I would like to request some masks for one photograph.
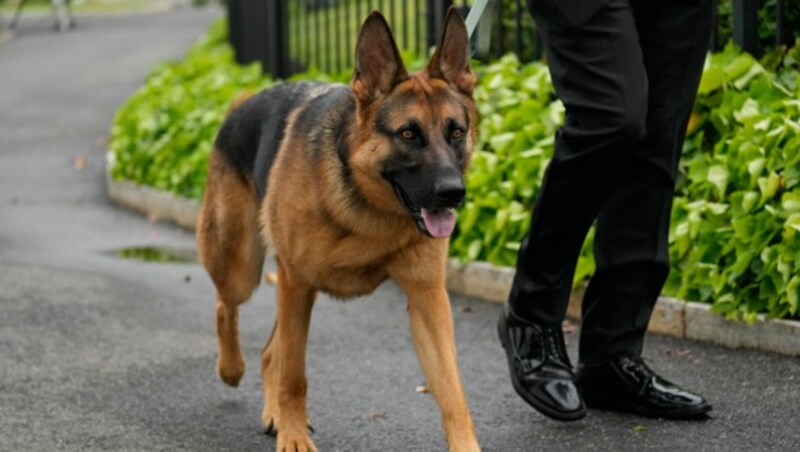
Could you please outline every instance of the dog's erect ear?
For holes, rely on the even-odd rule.
[[[471,67],[470,58],[470,41],[465,23],[455,7],[450,6],[445,21],[440,41],[428,65],[428,73],[430,77],[442,79],[455,86],[458,90],[467,95],[472,95],[477,79]]]
[[[378,11],[371,13],[362,26],[358,38],[356,47],[355,70],[351,84],[353,90],[359,100],[367,103],[389,93],[396,84],[408,79],[408,75],[403,63],[396,43],[386,20]]]

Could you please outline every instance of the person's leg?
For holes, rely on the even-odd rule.
[[[596,224],[594,247],[596,270],[583,298],[580,346],[580,364],[591,364],[603,362],[620,355],[639,356],[642,351],[643,340],[653,307],[669,272],[668,234],[673,187],[673,180],[651,165],[640,161],[627,162],[617,172],[621,184],[600,212]]]
[[[614,169],[621,161],[624,151],[639,142],[644,133],[644,120],[647,109],[647,83],[633,13],[628,0],[586,0],[586,9],[594,6],[597,10],[587,18],[584,10],[579,17],[557,0],[535,0],[529,3],[544,41],[553,82],[558,95],[565,105],[565,124],[556,134],[554,155],[549,165],[535,206],[528,236],[524,239],[518,255],[517,270],[509,301],[511,308],[516,315],[541,325],[561,325],[571,290],[576,261],[587,232],[603,203]]]
[[[626,150],[639,142],[644,134],[644,121],[647,108],[647,83],[632,10],[628,0],[580,0],[580,5],[560,0],[534,0],[529,3],[545,43],[553,84],[566,109],[565,125],[556,134],[554,155],[549,165],[534,211],[530,231],[521,248],[508,308],[500,318],[498,332],[509,362],[513,387],[521,397],[544,414],[560,420],[574,420],[585,416],[584,403],[574,383],[574,374],[565,349],[561,326],[572,285],[575,264],[587,231],[603,203],[613,176],[613,170],[622,160]]]
[[[703,415],[712,408],[701,396],[682,389],[656,374],[641,360],[643,341],[653,307],[669,271],[668,234],[676,168],[710,36],[712,6],[710,0],[632,0],[649,86],[646,136],[641,144],[617,171],[611,196],[598,215],[595,238],[595,255],[597,269],[584,298],[579,364],[576,382],[589,407],[611,409],[664,418],[683,418]]]
[[[668,235],[676,168],[709,42],[712,6],[710,0],[631,0],[649,84],[646,136],[642,142],[616,171],[612,192],[597,218],[594,250],[597,269],[583,300],[583,322],[581,334],[580,361],[587,364],[601,362],[621,354],[639,357],[652,309],[669,272]]]

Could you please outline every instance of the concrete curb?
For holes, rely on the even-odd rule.
[[[115,204],[141,213],[154,220],[167,220],[187,229],[194,230],[199,213],[200,205],[198,201],[189,199],[124,180],[114,180],[107,171],[107,193],[110,200]]]
[[[733,348],[748,348],[779,353],[792,356],[800,356],[800,322],[788,320],[770,320],[761,315],[753,326],[740,321],[730,321],[710,311],[710,305],[661,297],[656,304],[649,326],[649,331],[657,334],[712,343]],[[108,175],[107,180],[107,194],[113,203],[142,213],[152,218],[168,220],[188,229],[194,229],[199,209],[199,201],[186,199],[127,181],[115,181]],[[447,287],[451,292],[500,304],[506,300],[514,277],[514,268],[495,266],[485,262],[463,264],[453,258],[447,264]],[[574,320],[580,320],[581,302],[584,288],[579,288],[572,294],[567,315]]]
[[[712,343],[733,348],[749,348],[780,353],[793,356],[800,356],[800,322],[788,320],[770,320],[764,315],[759,315],[757,322],[751,326],[741,321],[730,321],[718,314],[711,312],[711,305],[700,303],[683,301],[667,297],[660,297],[653,312],[648,329],[651,333]],[[448,263],[447,283],[448,289],[454,292],[496,303],[503,303],[507,298],[514,275],[514,268],[499,267],[483,262],[463,264],[452,258]],[[571,319],[580,320],[581,302],[585,288],[581,287],[573,292],[567,314]]]

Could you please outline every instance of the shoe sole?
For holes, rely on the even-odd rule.
[[[502,314],[497,325],[497,329],[500,342],[506,354],[510,372],[512,385],[518,395],[536,410],[549,417],[561,421],[575,421],[583,418],[586,414],[585,408],[579,411],[572,413],[566,413],[554,410],[522,389],[515,376],[513,370],[513,357],[506,332],[505,323],[505,314]]]
[[[683,419],[692,419],[701,418],[712,410],[712,406],[708,404],[682,410],[678,410],[667,412],[658,411],[636,405],[622,403],[618,400],[604,395],[594,394],[590,392],[581,391],[585,404],[590,408],[628,413],[646,417],[676,420]]]

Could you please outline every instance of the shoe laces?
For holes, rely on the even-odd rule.
[[[560,326],[556,326],[546,327],[534,324],[519,317],[509,310],[507,315],[515,319],[518,323],[526,326],[517,331],[524,337],[516,337],[515,354],[522,367],[525,372],[530,372],[538,368],[542,364],[536,357],[537,364],[532,363],[530,355],[533,351],[529,347],[537,343],[541,351],[541,361],[551,360],[553,364],[560,365],[572,373],[572,366],[568,356],[564,342],[563,331]]]
[[[564,363],[570,370],[572,367],[565,345],[563,336],[563,332],[560,327],[552,327],[554,328],[543,329],[542,331],[544,347],[544,354],[549,357],[554,358],[556,361]]]
[[[621,356],[619,360],[620,365],[628,374],[633,376],[639,380],[638,383],[643,385],[653,377],[658,375],[650,368],[642,357],[632,358],[634,357]]]

